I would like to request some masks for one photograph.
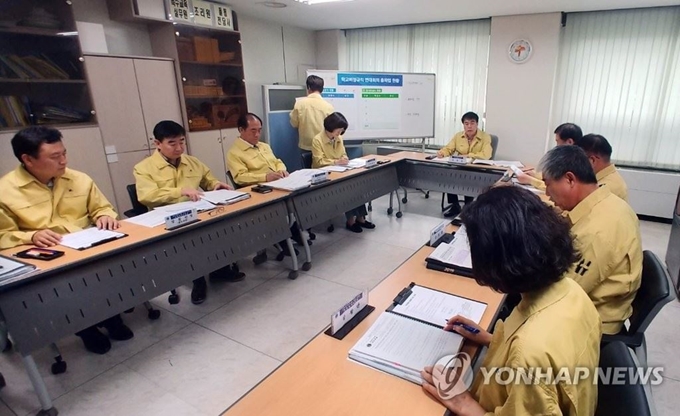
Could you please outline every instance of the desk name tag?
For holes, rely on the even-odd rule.
[[[467,158],[463,156],[452,156],[449,158],[449,162],[455,164],[467,164]]]
[[[368,290],[364,290],[343,306],[331,316],[331,335],[336,333],[347,323],[365,307],[368,305]]]
[[[437,241],[442,238],[442,237],[445,233],[445,230],[446,226],[451,222],[447,220],[441,223],[432,229],[430,233],[430,241],[429,239],[430,246],[434,246]]]
[[[191,208],[193,209],[177,212],[165,217],[165,224],[167,230],[171,230],[193,223],[198,221],[197,212],[196,208]]]
[[[365,168],[371,168],[377,166],[377,163],[375,158],[370,158],[372,159],[367,159],[365,164]]]
[[[311,176],[311,185],[314,185],[319,184],[325,182],[329,180],[329,172],[325,171],[323,172],[316,173]]]

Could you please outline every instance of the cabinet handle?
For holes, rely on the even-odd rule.
[[[80,56],[82,57],[80,57],[77,59],[81,62],[84,62],[84,57]]]

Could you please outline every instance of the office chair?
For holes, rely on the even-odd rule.
[[[133,209],[125,211],[124,215],[129,218],[148,212],[148,208],[139,202],[136,190],[136,184],[128,184],[126,187]],[[144,304],[148,311],[150,319],[157,319],[160,315],[160,310],[156,313],[149,302],[145,302]],[[171,304],[178,304],[180,299],[176,289],[172,289],[167,301]]]
[[[647,362],[647,352],[644,332],[657,314],[667,303],[675,299],[675,295],[667,269],[660,260],[653,252],[647,250],[643,252],[643,266],[640,287],[632,304],[633,312],[628,320],[629,326],[619,334],[613,335],[603,335],[602,340],[603,345],[617,341],[621,341],[629,347],[634,349],[639,361],[645,366]]]
[[[631,372],[636,375],[640,365],[635,355],[623,342],[615,341],[603,347],[600,353],[599,369],[605,377],[598,377],[598,395],[597,406],[595,410],[595,416],[656,416],[656,411],[652,400],[651,391],[648,384],[641,383],[639,378],[635,376],[631,380]],[[617,370],[622,368],[628,371]]]

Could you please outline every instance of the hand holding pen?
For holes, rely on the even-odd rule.
[[[491,341],[492,335],[488,332],[480,327],[477,323],[465,317],[457,315],[447,320],[444,330],[458,333],[465,338],[481,345],[488,346]]]

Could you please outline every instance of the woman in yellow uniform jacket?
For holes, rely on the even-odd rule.
[[[324,118],[324,130],[314,137],[312,144],[312,168],[319,168],[332,165],[344,166],[348,164],[347,154],[343,143],[342,136],[348,127],[348,123],[345,117],[339,112],[335,112]],[[376,225],[366,220],[367,212],[365,204],[345,213],[347,219],[346,228],[356,233],[361,233],[364,228],[369,229],[374,229]]]
[[[564,277],[578,256],[569,225],[535,195],[517,187],[497,187],[481,195],[462,212],[462,221],[467,230],[475,281],[502,293],[521,294],[521,301],[504,322],[499,320],[492,335],[474,322],[461,316],[453,316],[443,330],[457,332],[469,340],[490,347],[481,368],[468,392],[459,386],[453,391],[444,384],[452,378],[439,368],[428,367],[422,373],[424,390],[441,401],[454,415],[556,415],[585,416],[594,414],[597,398],[596,369],[598,365],[601,328],[599,314],[585,292],[573,279]]]

